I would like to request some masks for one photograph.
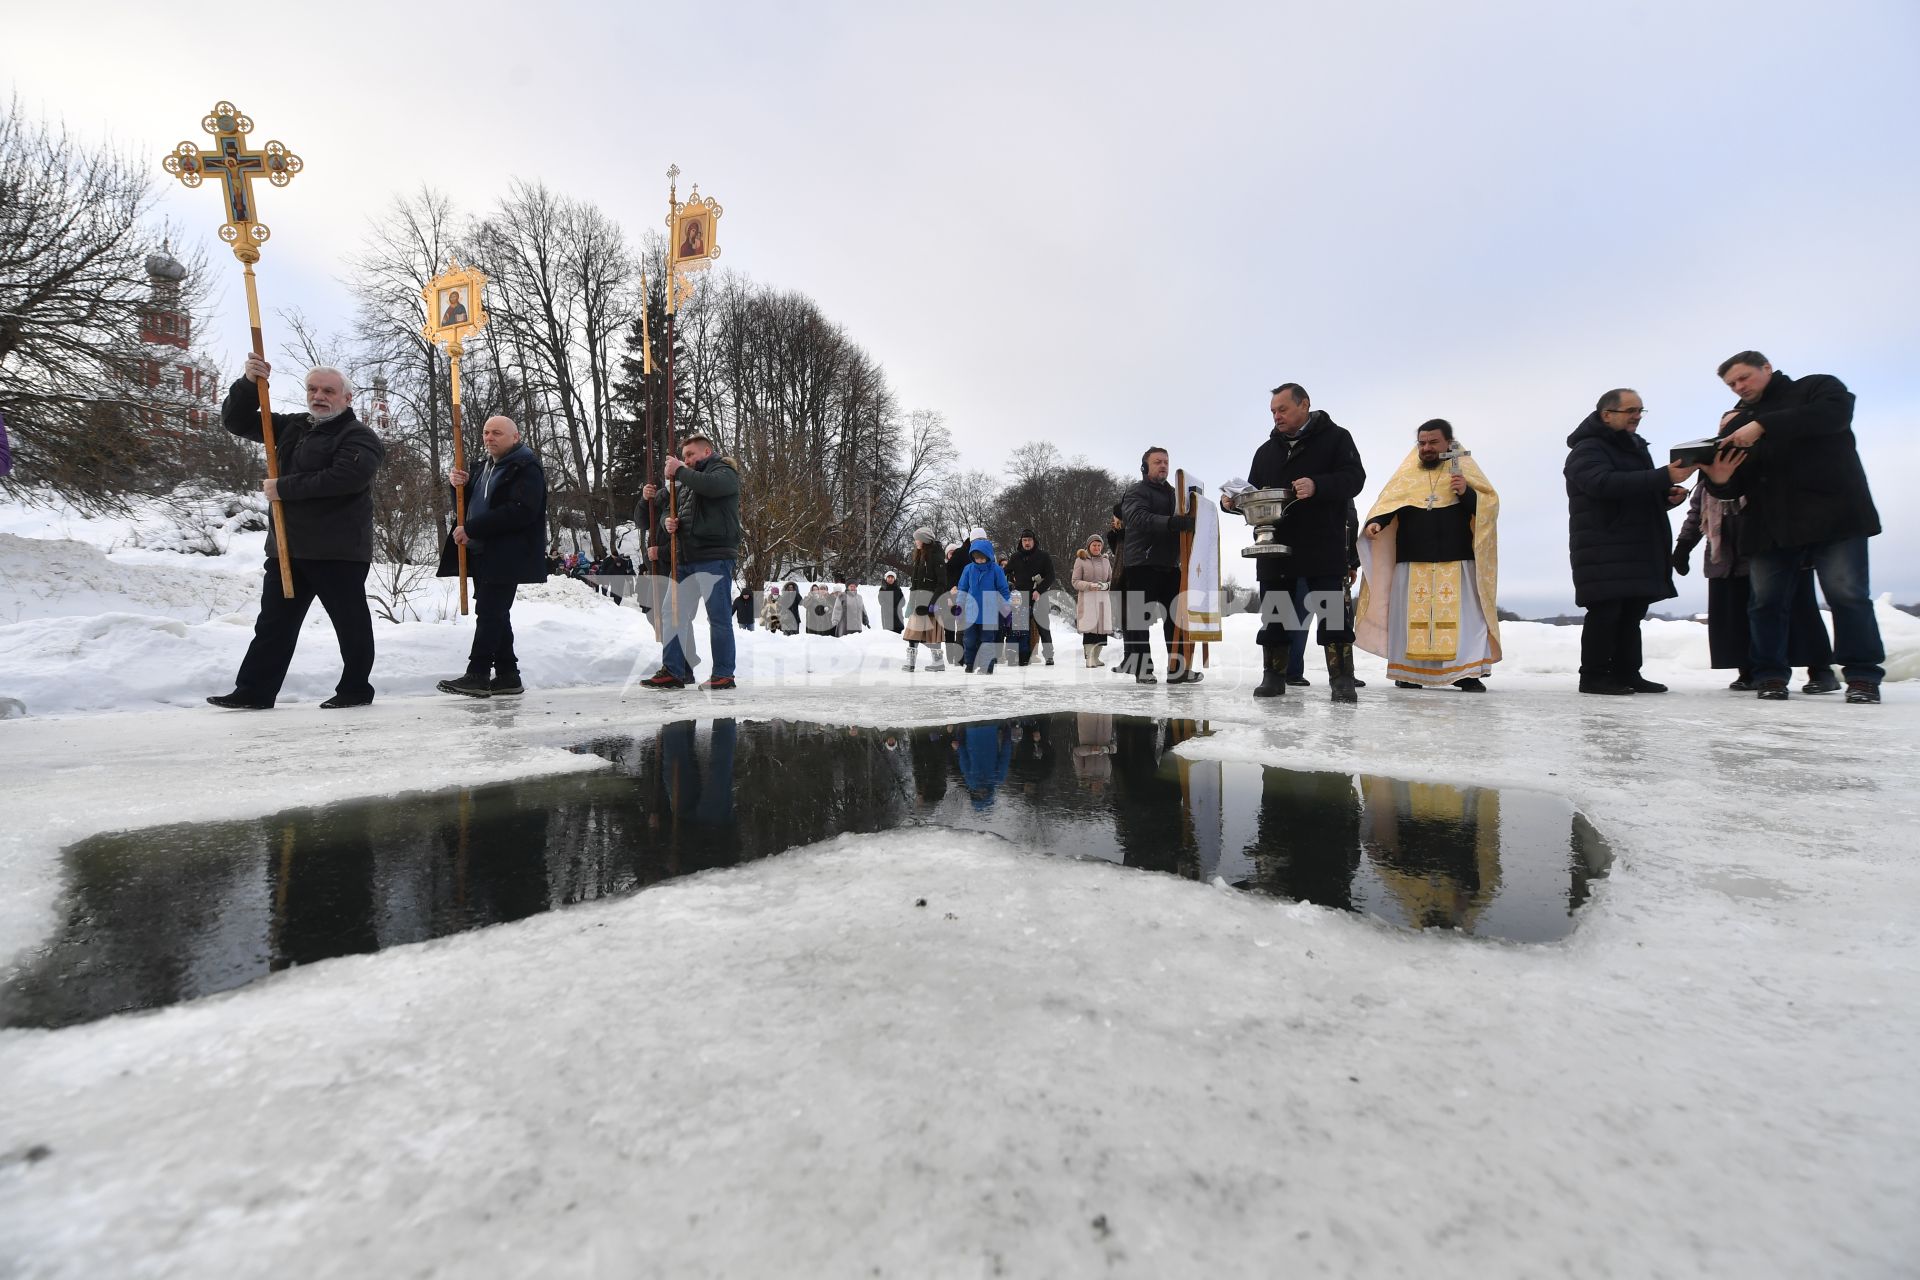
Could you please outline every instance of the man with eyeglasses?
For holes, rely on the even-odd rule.
[[[1775,370],[1763,354],[1748,349],[1721,363],[1717,373],[1740,401],[1722,422],[1723,449],[1703,474],[1714,496],[1746,499],[1739,550],[1749,556],[1751,655],[1759,699],[1786,700],[1791,606],[1801,566],[1812,565],[1833,618],[1833,652],[1847,682],[1847,703],[1878,704],[1885,654],[1868,587],[1868,539],[1882,530],[1851,427],[1855,396],[1830,374],[1795,379]]]
[[[1643,678],[1640,626],[1653,602],[1678,595],[1671,575],[1672,531],[1667,512],[1687,499],[1682,483],[1698,468],[1693,464],[1654,465],[1649,448],[1637,432],[1646,409],[1637,391],[1618,387],[1601,395],[1594,410],[1567,439],[1569,453],[1563,468],[1570,510],[1569,550],[1577,604],[1586,611],[1581,639],[1580,693],[1603,695],[1667,692],[1665,686]]]

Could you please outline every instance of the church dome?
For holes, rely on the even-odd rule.
[[[147,273],[157,282],[178,282],[184,279],[187,273],[187,268],[164,249],[148,256],[144,263]]]

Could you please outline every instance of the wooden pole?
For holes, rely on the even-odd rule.
[[[451,375],[451,408],[454,470],[465,471],[464,460],[460,362],[463,352],[462,344],[456,337],[448,346]],[[468,548],[464,543],[457,545],[459,613],[465,617],[469,611],[468,578]],[[464,526],[466,519],[466,485],[455,487],[456,525]]]
[[[255,380],[262,426],[262,435],[266,458],[266,471],[269,479],[278,480],[279,464],[267,378],[259,378]],[[276,497],[269,502],[284,598],[292,599],[295,594],[291,571],[291,561],[282,502]],[[265,361],[260,311],[253,263],[257,255],[243,258],[245,292],[250,325],[253,355],[258,359]]]
[[[647,312],[650,307],[650,292],[643,287],[643,311],[642,318],[645,451],[644,464],[645,483],[654,483],[656,475],[655,442],[657,431],[654,408],[655,398],[651,384],[654,373],[650,332]],[[657,639],[662,638],[664,622],[661,612],[661,597],[657,564],[647,553],[658,548],[653,539],[654,499],[647,499],[641,537],[642,558],[640,567],[645,576],[649,617]]]
[[[1194,533],[1190,530],[1177,535],[1179,572],[1175,600],[1169,606],[1175,639],[1169,645],[1169,668],[1174,667],[1178,653],[1179,674],[1185,675],[1190,671],[1193,646],[1186,628],[1180,624],[1178,616],[1179,600],[1186,592],[1186,583],[1191,564]],[[1192,511],[1193,503],[1185,482],[1184,469],[1176,472],[1176,514],[1185,515]]]
[[[670,242],[666,281],[667,287],[666,387],[666,448],[672,455],[675,412],[675,385],[674,374],[675,352],[675,279]],[[669,610],[676,627],[678,623],[677,529],[669,532]],[[668,481],[669,516],[677,521],[677,492]]]

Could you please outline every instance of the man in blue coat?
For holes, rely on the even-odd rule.
[[[458,573],[458,545],[467,547],[469,573],[474,583],[475,632],[465,675],[438,683],[440,691],[481,698],[523,693],[510,616],[518,585],[543,583],[547,578],[546,539],[547,488],[542,463],[522,439],[516,422],[504,416],[493,416],[483,424],[482,439],[487,456],[478,471],[450,470],[449,485],[466,490],[466,522],[452,530],[445,543],[438,570],[439,577]]]

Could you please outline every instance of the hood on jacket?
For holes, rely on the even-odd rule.
[[[989,563],[996,563],[996,553],[991,540],[984,536],[979,536],[972,541],[969,548],[969,555],[976,553],[984,554],[988,559]]]
[[[1596,437],[1605,438],[1613,434],[1613,429],[1606,426],[1598,410],[1594,410],[1586,417],[1566,439],[1566,445],[1571,448],[1584,439]]]

